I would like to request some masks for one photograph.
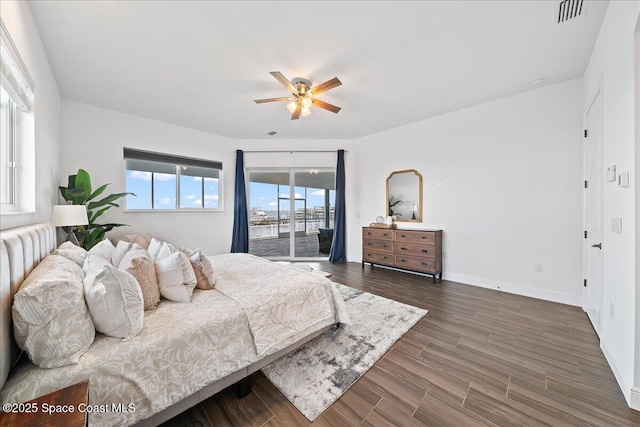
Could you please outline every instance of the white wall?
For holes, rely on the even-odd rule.
[[[633,188],[620,188],[611,182],[604,185],[604,218],[605,230],[603,243],[604,259],[603,321],[601,343],[604,352],[628,401],[633,383],[634,369],[634,348],[635,328],[639,327],[635,321],[635,312],[638,308],[635,303],[635,198]],[[640,10],[640,2],[612,1],[609,6],[584,76],[584,89],[583,110],[597,86],[599,79],[602,78],[604,110],[604,165],[616,165],[618,171],[634,171],[634,143],[634,33]],[[623,217],[623,234],[613,234],[608,226],[612,217]],[[610,304],[614,305],[614,317],[610,313]]]
[[[385,179],[393,170],[416,169],[423,175],[424,222],[414,226],[420,228],[442,228],[444,240],[444,278],[452,280],[577,305],[581,304],[582,274],[581,236],[582,198],[582,119],[581,114],[582,80],[576,79],[461,110],[360,139],[358,155],[359,181],[368,185],[361,193],[361,225],[365,225],[385,211]],[[543,273],[534,273],[534,264],[543,264]],[[410,223],[400,223],[398,227],[411,227]],[[438,186],[447,179],[449,186]]]
[[[10,214],[1,214],[0,219],[0,230],[38,222],[47,222],[51,220],[52,207],[57,199],[57,188],[61,151],[61,136],[60,93],[42,44],[40,36],[27,2],[3,0],[0,4],[0,15],[35,83],[35,103],[34,107],[35,123],[35,183],[32,176],[27,177],[30,183],[26,184],[27,179],[23,179],[23,183],[35,189],[35,196],[33,190],[27,191],[20,190],[19,197],[31,199],[25,203],[28,213]],[[33,168],[32,157],[29,162]],[[37,202],[33,208],[34,198]]]
[[[125,191],[125,177],[122,147],[130,147],[186,156],[204,158],[223,162],[224,212],[123,212],[122,208],[114,208],[105,217],[105,221],[121,222],[132,226],[115,229],[109,237],[135,232],[142,234],[149,233],[158,238],[191,248],[201,247],[208,254],[228,253],[231,245],[233,218],[235,150],[332,150],[343,148],[348,150],[345,160],[347,170],[354,170],[352,165],[355,154],[346,141],[290,140],[237,140],[68,100],[63,100],[62,105],[64,152],[61,171],[62,180],[82,167],[90,173],[95,186],[110,182],[108,193]],[[284,166],[313,166],[314,162],[335,166],[335,155],[304,155],[284,153],[276,155],[247,153],[245,159],[245,167]],[[347,193],[351,191],[353,181],[349,173]]]

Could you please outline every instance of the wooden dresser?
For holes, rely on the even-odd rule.
[[[362,268],[367,263],[374,265],[380,265],[403,269],[404,270],[432,275],[434,284],[438,274],[442,280],[442,230],[418,229],[392,229],[363,227],[363,247]]]

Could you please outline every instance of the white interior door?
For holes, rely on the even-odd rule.
[[[603,266],[603,253],[604,249],[602,245],[603,237],[603,186],[605,179],[603,171],[603,136],[602,113],[602,94],[599,90],[588,109],[585,118],[587,133],[585,144],[585,179],[586,183],[585,194],[585,229],[588,237],[584,241],[584,255],[586,286],[584,296],[584,309],[587,313],[596,333],[600,334],[602,323],[602,304],[604,271]]]

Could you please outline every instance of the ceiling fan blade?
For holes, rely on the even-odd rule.
[[[314,95],[327,91],[338,86],[342,85],[342,82],[336,77],[334,77],[334,78],[327,81],[318,85],[311,87],[310,90],[313,94]]]
[[[272,102],[283,101],[291,101],[295,99],[296,98],[288,97],[276,97],[278,98],[274,98],[258,99],[254,100],[254,102],[259,104],[262,103]]]
[[[313,100],[313,105],[317,106],[318,107],[329,111],[334,113],[338,113],[341,109],[341,107],[338,107],[332,104],[316,99]]]
[[[301,112],[302,108],[302,104],[298,104],[291,117],[291,120],[295,120],[299,119]]]
[[[275,78],[291,92],[297,95],[298,93],[297,89],[291,83],[282,73],[278,71],[270,72],[270,74]]]

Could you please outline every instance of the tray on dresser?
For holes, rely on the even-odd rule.
[[[381,223],[371,223],[369,226],[369,227],[374,228],[380,228],[393,229],[397,228],[397,225],[395,223],[389,225]]]

